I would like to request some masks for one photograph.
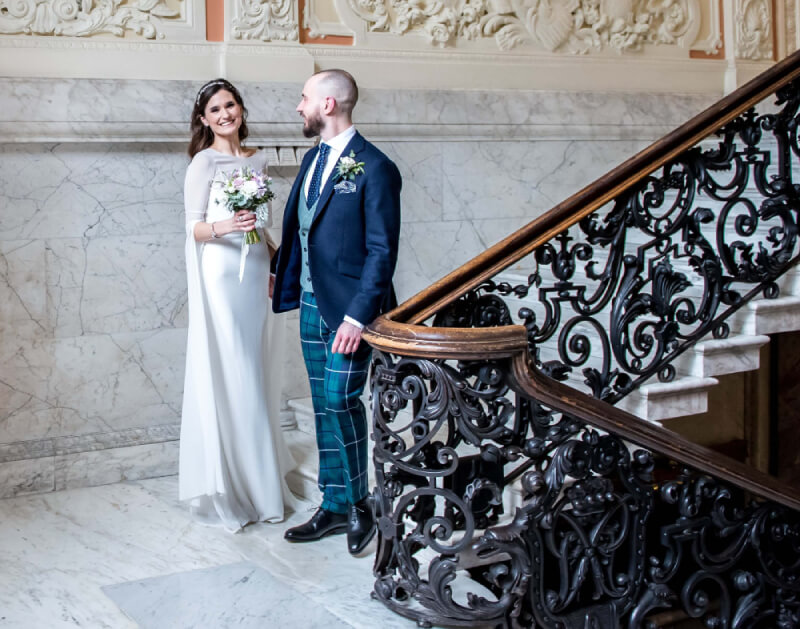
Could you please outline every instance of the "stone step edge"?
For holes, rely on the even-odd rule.
[[[792,297],[781,297],[774,299],[759,299],[748,303],[747,307],[742,309],[733,316],[733,326],[742,333],[750,335],[761,335],[800,330],[800,297]]]
[[[690,352],[686,352],[683,362],[679,356],[678,374],[703,378],[756,370],[760,365],[760,348],[768,343],[770,339],[765,335],[751,335],[741,334],[722,339],[709,339],[697,343]]]
[[[706,377],[685,376],[672,382],[644,385],[619,402],[618,407],[649,421],[661,421],[678,417],[703,413],[707,412],[708,390],[719,382],[716,378]]]

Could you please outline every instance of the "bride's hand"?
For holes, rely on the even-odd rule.
[[[251,231],[255,228],[256,218],[255,213],[245,210],[241,210],[234,215],[231,219],[227,219],[230,221],[230,232],[236,231],[247,232]]]

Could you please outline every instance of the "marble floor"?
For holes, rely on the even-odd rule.
[[[229,627],[310,628],[410,629],[415,623],[397,616],[370,598],[374,541],[361,557],[351,557],[346,549],[344,536],[333,536],[311,544],[288,544],[283,538],[284,529],[305,521],[314,507],[313,496],[307,508],[290,515],[285,523],[250,525],[237,534],[191,522],[186,509],[177,502],[177,476],[166,477],[0,500],[0,628],[51,629],[62,627],[169,629],[187,627],[222,629]],[[312,444],[302,431],[291,431],[290,447],[298,458],[311,457]],[[295,484],[312,485],[307,478],[294,478]]]

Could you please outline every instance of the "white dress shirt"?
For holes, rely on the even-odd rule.
[[[324,168],[320,185],[320,191],[324,188],[325,184],[332,173],[345,148],[354,136],[356,132],[356,128],[352,125],[341,133],[325,142],[330,148]],[[364,324],[345,314],[344,320],[363,330]],[[307,177],[305,182],[304,193],[307,198],[310,185],[311,177]],[[316,165],[319,154],[319,151],[309,167],[309,172],[313,173]]]
[[[355,128],[352,124],[350,127],[336,136],[325,142],[330,148],[320,184],[320,191],[324,188],[325,184],[333,171],[346,146],[354,136],[356,132]],[[310,185],[311,177],[307,177],[305,182],[304,193],[307,198]],[[311,164],[308,172],[313,173],[316,165],[319,154],[318,152]]]

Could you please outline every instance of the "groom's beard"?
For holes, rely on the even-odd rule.
[[[317,112],[316,116],[304,118],[303,135],[308,138],[312,138],[320,135],[324,125],[321,117]]]

